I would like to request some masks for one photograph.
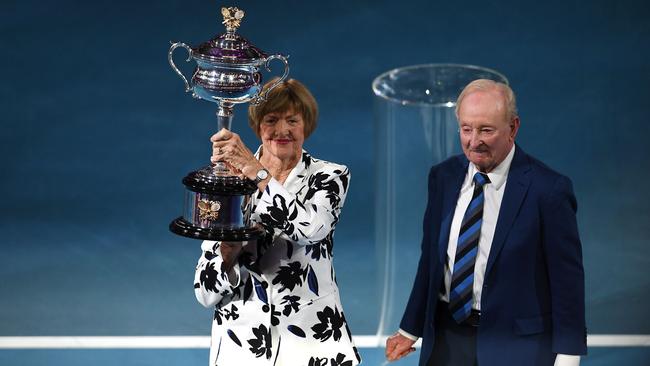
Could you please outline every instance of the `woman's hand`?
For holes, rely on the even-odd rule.
[[[212,154],[211,161],[214,162],[222,161],[227,163],[233,168],[244,177],[254,180],[259,170],[264,168],[249,149],[244,144],[241,140],[239,135],[224,128],[211,137],[212,147]]]
[[[242,242],[221,242],[220,247],[219,246],[221,256],[224,262],[225,270],[230,272],[230,270],[236,262],[241,252],[243,244]]]

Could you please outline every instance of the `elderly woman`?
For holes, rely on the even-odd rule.
[[[303,148],[303,141],[315,130],[318,112],[316,101],[304,85],[293,79],[284,82],[270,92],[267,102],[249,108],[249,124],[263,144],[254,155],[244,144],[238,135],[225,129],[212,136],[214,161],[225,161],[239,174],[257,183],[258,190],[251,199],[251,219],[266,228],[266,238],[244,244],[204,241],[195,276],[195,291],[198,301],[206,307],[215,307],[209,365],[229,366],[234,365],[323,366],[353,366],[361,361],[352,339],[342,308],[332,263],[333,233],[346,197],[350,176],[345,166],[312,158]]]

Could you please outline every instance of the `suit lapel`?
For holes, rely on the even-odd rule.
[[[489,255],[485,275],[486,279],[497,258],[504,244],[506,238],[519,211],[528,190],[530,183],[530,179],[528,175],[530,167],[527,155],[516,145],[515,154],[509,171],[504,194],[501,205],[497,223]]]
[[[459,155],[450,171],[450,176],[443,179],[444,185],[442,199],[442,219],[438,241],[439,256],[439,260],[442,265],[446,265],[447,251],[450,229],[456,205],[467,170],[469,162],[464,155]]]

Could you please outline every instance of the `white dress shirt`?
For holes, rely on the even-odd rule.
[[[482,288],[489,255],[505,189],[510,166],[514,156],[515,146],[513,146],[505,159],[493,170],[486,174],[491,182],[483,185],[484,199],[483,216],[477,254],[474,271],[473,294],[473,309],[480,310]],[[442,301],[449,302],[449,296],[458,238],[463,217],[472,197],[475,184],[473,180],[474,175],[479,171],[475,165],[470,163],[460,191],[452,221],[447,249],[447,259],[444,274],[444,292],[439,296]],[[555,361],[554,366],[579,366],[580,356],[558,354]],[[399,333],[412,340],[416,341],[419,338],[400,329]]]
[[[514,146],[503,161],[487,175],[491,183],[483,185],[484,199],[483,216],[479,238],[477,256],[475,261],[473,289],[473,308],[480,311],[481,292],[490,249],[494,235],[500,207],[505,189],[508,174],[515,150]],[[473,177],[479,171],[474,164],[469,164],[468,168],[459,196],[452,221],[447,249],[447,263],[444,273],[445,292],[440,297],[444,302],[449,302],[450,285],[452,280],[452,270],[454,266],[458,238],[464,214],[472,198],[475,183]]]

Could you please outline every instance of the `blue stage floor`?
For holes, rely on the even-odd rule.
[[[158,349],[136,350],[132,349],[104,350],[85,349],[81,350],[30,350],[0,350],[0,365],[7,366],[85,366],[89,365],[98,366],[112,366],[116,365],[125,366],[179,366],[207,366],[208,349],[184,349],[162,350]],[[593,348],[589,350],[589,356],[582,360],[581,366],[609,366],[614,365],[637,366],[646,366],[650,364],[650,348]],[[383,349],[368,348],[360,350],[366,366],[384,366],[384,358]],[[394,366],[417,366],[417,352],[404,359],[390,364]]]

